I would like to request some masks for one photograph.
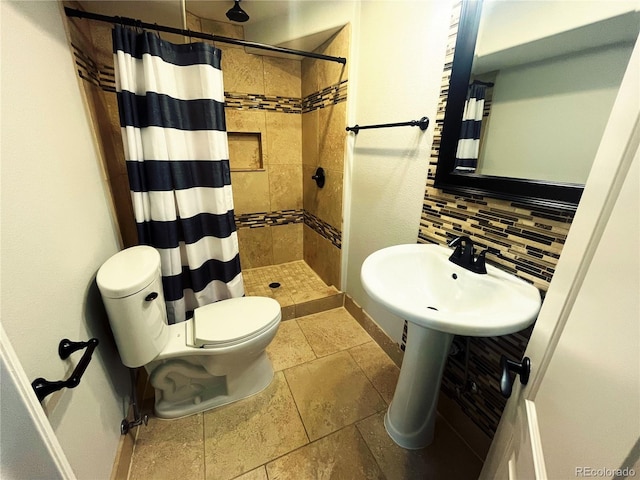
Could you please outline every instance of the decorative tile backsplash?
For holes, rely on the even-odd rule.
[[[304,219],[304,211],[300,209],[301,210],[285,210],[269,212],[248,213],[235,215],[236,228],[257,228],[278,225],[283,225],[291,223],[303,223]]]
[[[476,195],[464,195],[436,189],[434,183],[454,52],[460,13],[460,3],[453,8],[437,113],[434,126],[434,137],[417,242],[445,244],[456,236],[467,234],[479,248],[493,247],[500,251],[500,257],[488,256],[487,260],[535,285],[544,294],[548,288],[573,219],[574,212],[547,209]],[[506,403],[499,390],[500,360],[502,354],[513,360],[521,360],[533,327],[515,334],[491,338],[469,337],[469,348],[466,352],[467,338],[456,336],[453,342],[464,347],[458,355],[449,355],[442,382],[442,391],[457,403],[461,409],[492,439]],[[464,379],[466,353],[469,357],[467,385]],[[404,332],[402,349],[406,340],[406,331]]]

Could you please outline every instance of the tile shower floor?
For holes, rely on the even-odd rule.
[[[399,369],[344,308],[340,307],[282,322],[277,335],[267,350],[276,371],[272,384],[256,395],[232,404],[181,419],[168,421],[151,416],[148,426],[139,429],[129,472],[129,479],[297,480],[422,479],[476,479],[481,468],[481,462],[439,416],[436,426],[436,438],[433,444],[423,450],[411,451],[398,448],[384,431],[383,418],[396,384]]]
[[[282,319],[286,320],[329,309],[342,305],[343,294],[334,287],[326,285],[321,279],[303,260],[280,264],[243,270],[243,275],[246,295],[267,296],[276,299],[282,307]]]

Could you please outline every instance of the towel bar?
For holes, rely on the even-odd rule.
[[[62,381],[49,381],[43,378],[38,378],[33,381],[32,386],[40,403],[47,396],[63,388],[74,388],[79,385],[81,378],[85,371],[91,359],[93,352],[99,343],[98,338],[93,338],[86,342],[73,342],[67,339],[61,340],[58,350],[59,355],[61,359],[66,359],[74,352],[81,349],[86,348],[86,350],[70,377],[66,380]]]
[[[406,122],[393,123],[362,126],[356,125],[352,127],[346,127],[346,131],[353,131],[356,135],[361,130],[368,129],[383,128],[405,126],[419,126],[422,131],[428,129],[429,121],[428,117],[423,117],[419,120],[413,120]]]

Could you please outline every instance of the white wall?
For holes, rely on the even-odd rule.
[[[360,269],[365,258],[378,249],[395,244],[416,243],[424,194],[442,73],[451,9],[450,1],[364,1],[360,3],[360,11],[354,26],[349,71],[349,125],[401,122],[428,116],[432,123],[425,133],[415,126],[362,131],[356,136],[351,133],[347,151],[345,197],[345,229],[343,240],[343,287],[395,341],[401,341],[403,321],[375,304],[363,290],[360,279]]]
[[[1,157],[1,321],[29,379],[43,377],[51,381],[67,378],[81,357],[77,352],[64,362],[56,355],[60,339],[83,340],[96,336],[101,341],[79,387],[54,393],[45,402],[45,410],[55,433],[78,478],[95,479],[109,478],[119,438],[119,425],[125,411],[128,377],[118,358],[94,279],[100,264],[120,248],[113,220],[106,182],[99,163],[72,58],[63,27],[60,5],[56,2],[3,2],[1,6],[2,34],[1,69],[2,104]],[[3,436],[2,442],[12,442]]]

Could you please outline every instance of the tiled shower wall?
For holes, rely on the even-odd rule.
[[[348,66],[337,63],[306,58],[302,62],[302,94],[304,98],[302,121],[303,205],[305,214],[304,225],[304,259],[328,285],[340,286],[344,155],[346,136],[346,95],[348,72]],[[347,25],[316,51],[323,54],[341,57],[348,57],[351,26]],[[318,187],[312,177],[318,167],[322,167],[325,173],[326,181],[323,188]]]
[[[246,53],[243,47],[218,43],[222,51],[225,94],[225,110],[230,143],[233,192],[242,266],[251,268],[305,259],[327,284],[339,286],[342,200],[342,163],[345,132],[346,71],[340,64],[314,60],[308,62]],[[119,125],[111,48],[111,28],[109,24],[73,19],[69,22],[77,68],[86,93],[112,191],[114,205],[125,247],[138,244],[129,196],[129,190]],[[242,26],[204,19],[188,14],[188,29],[234,38],[244,38]],[[330,55],[347,56],[350,28],[346,27],[316,51]],[[308,187],[316,165],[325,166],[328,184],[318,193]],[[253,165],[237,164],[234,156],[257,156]],[[73,8],[80,8],[73,2],[67,2]],[[323,152],[309,150],[310,145]],[[169,38],[178,42],[181,38]]]
[[[488,257],[488,261],[532,283],[544,293],[548,288],[573,218],[573,212],[539,208],[477,195],[467,196],[445,192],[434,187],[435,175],[460,12],[460,4],[453,8],[449,38],[443,74],[438,112],[434,129],[434,139],[417,243],[446,243],[458,235],[468,235],[480,249],[489,246],[500,250],[501,258]],[[506,402],[499,391],[500,357],[504,355],[513,360],[521,360],[533,326],[524,331],[511,335],[487,338],[476,337],[470,338],[458,337],[453,341],[464,350],[448,359],[441,390],[461,406],[463,411],[491,438],[495,431]],[[468,340],[469,364],[468,381],[475,384],[475,391],[464,385],[465,351]]]

